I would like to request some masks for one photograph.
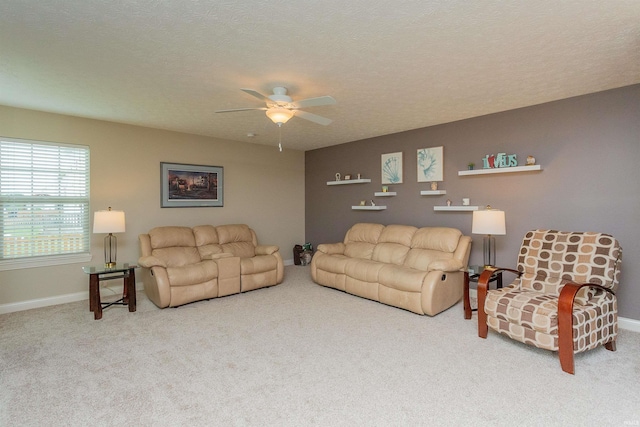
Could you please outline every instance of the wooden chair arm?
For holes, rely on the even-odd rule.
[[[600,285],[588,283],[583,284],[567,283],[563,287],[558,298],[558,348],[560,361],[562,369],[567,373],[574,374],[574,350],[573,327],[573,308],[575,298],[580,289],[587,286],[601,289],[615,295],[613,291]]]
[[[484,309],[486,297],[490,280],[494,273],[505,271],[515,273],[519,278],[523,273],[515,269],[492,267],[487,267],[481,274],[478,280],[477,284],[478,328],[478,336],[482,338],[486,338],[488,333],[487,318],[486,313]]]

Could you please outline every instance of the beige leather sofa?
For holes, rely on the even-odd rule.
[[[200,300],[224,296],[275,285],[282,282],[284,273],[283,261],[277,246],[259,245],[254,230],[243,224],[215,226],[205,225],[192,228],[175,226],[156,227],[147,234],[139,235],[141,255],[137,263],[142,267],[150,269],[151,275],[150,280],[145,281],[144,289],[148,297],[160,308],[173,307]]]
[[[342,243],[319,244],[311,263],[311,275],[316,283],[420,314],[435,315],[457,303],[462,298],[464,275],[470,254],[471,238],[452,228],[438,227],[417,228],[405,225],[385,225],[359,222],[348,230]]]

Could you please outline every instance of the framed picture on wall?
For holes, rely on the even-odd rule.
[[[438,147],[417,149],[417,182],[443,181],[443,146]]]
[[[403,182],[403,159],[402,152],[382,154],[381,159],[381,172],[382,184],[398,184]]]
[[[161,208],[176,207],[223,207],[223,167],[169,163],[161,162]]]

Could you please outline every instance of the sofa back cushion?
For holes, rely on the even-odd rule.
[[[225,253],[230,253],[241,258],[250,258],[255,256],[255,248],[257,245],[257,240],[254,232],[246,224],[233,224],[218,226],[216,228],[219,243]]]
[[[201,225],[193,228],[193,232],[196,245],[202,259],[210,258],[209,255],[221,253],[224,251],[219,243],[217,231],[215,227],[211,225]]]
[[[347,232],[344,239],[345,249],[344,253],[347,257],[365,259],[371,259],[375,246],[378,242],[378,239],[384,227],[382,224],[362,223],[358,223],[351,227]]]
[[[598,284],[610,289],[615,290],[619,282],[621,255],[622,250],[617,240],[608,234],[592,232],[567,232],[551,230],[534,230],[529,232],[524,236],[518,259],[518,270],[524,272],[519,281],[522,289],[532,290],[558,295],[562,287],[569,282]],[[594,293],[593,288],[582,288],[580,293],[588,292]],[[587,298],[590,295],[578,295]]]
[[[411,243],[411,247],[405,259],[404,266],[420,270],[426,271],[430,263],[437,259],[452,259],[459,242],[462,235],[461,231],[457,229],[444,227],[425,227],[417,230],[414,234]]]
[[[410,248],[411,243],[413,236],[418,229],[416,227],[404,225],[387,225],[382,231],[374,248],[371,260],[398,265],[402,265]]]
[[[152,255],[164,261],[168,267],[178,267],[199,262],[201,259],[195,244],[195,239],[191,228],[187,227],[169,226],[164,227],[156,227],[149,232],[150,241],[152,250]]]

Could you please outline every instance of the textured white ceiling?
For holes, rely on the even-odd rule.
[[[215,115],[216,110],[243,107],[262,107],[263,103],[239,90],[249,87],[268,95],[274,86],[285,86],[294,100],[326,95],[334,96],[338,104],[306,109],[335,121],[326,127],[295,117],[281,128],[283,147],[307,150],[541,103],[622,86],[640,83],[640,0],[519,0],[505,1],[431,0],[400,1],[374,0],[220,0],[216,1],[178,0],[3,0],[0,4],[0,104],[277,146],[279,129],[260,110]]]

